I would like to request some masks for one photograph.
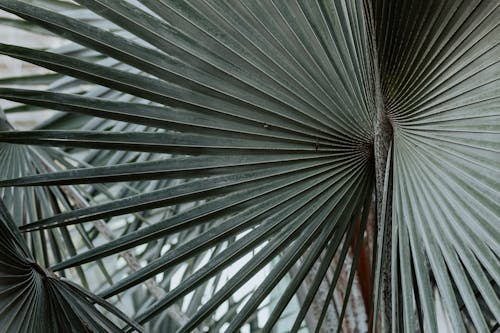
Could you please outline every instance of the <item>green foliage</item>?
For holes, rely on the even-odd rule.
[[[251,331],[348,330],[438,331],[439,322],[446,322],[454,332],[495,330],[499,321],[500,243],[500,7],[496,1],[394,1],[384,0],[258,1],[76,0],[77,4],[56,0],[0,0],[0,8],[20,17],[1,20],[6,25],[68,40],[68,44],[48,51],[0,43],[0,53],[49,69],[48,74],[0,79],[0,98],[20,103],[4,112],[56,110],[55,116],[31,131],[15,131],[2,117],[0,125],[0,264],[0,332],[136,331],[167,332],[217,331],[238,332],[245,324]],[[378,113],[390,122],[388,156],[377,156]],[[357,269],[363,253],[371,253],[371,276],[362,276]],[[377,233],[370,211],[375,197],[382,203]],[[369,305],[360,301],[360,283],[372,285]],[[347,314],[354,322],[343,321]]]

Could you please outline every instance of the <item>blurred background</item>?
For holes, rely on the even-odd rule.
[[[48,49],[61,46],[65,40],[55,37],[31,33],[15,27],[19,22],[15,16],[0,9],[0,42],[10,44]],[[9,57],[0,55],[0,85],[3,79],[13,77],[23,76],[31,74],[39,74],[48,73],[49,71],[40,67]],[[37,113],[29,112],[23,112],[9,113],[7,117],[14,126],[18,129],[27,129],[32,128],[37,124],[49,118],[54,113],[50,111],[42,111]],[[0,107],[4,109],[16,105],[15,103],[0,99]],[[26,89],[26,84],[22,86]]]

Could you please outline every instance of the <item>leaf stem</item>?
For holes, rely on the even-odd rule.
[[[373,123],[374,142],[373,147],[375,175],[375,192],[377,227],[377,234],[384,233],[381,238],[385,244],[377,244],[384,250],[380,252],[382,262],[380,287],[382,292],[382,304],[381,308],[384,315],[382,317],[382,331],[387,331],[390,329],[391,317],[391,301],[392,295],[390,279],[391,279],[391,259],[392,227],[392,197],[391,193],[385,193],[385,197],[386,201],[384,206],[383,200],[384,198],[384,190],[390,192],[392,187],[384,187],[386,172],[386,163],[389,161],[388,156],[393,138],[393,128],[390,120],[388,116],[388,111],[385,106],[381,80],[376,31],[373,8],[370,1],[366,1],[367,9],[371,47],[372,66],[374,83],[373,90],[375,115]],[[374,321],[374,328],[378,324]],[[382,220],[383,214],[385,217],[383,222]]]

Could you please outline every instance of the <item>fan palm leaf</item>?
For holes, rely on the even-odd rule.
[[[17,227],[25,235],[86,227],[96,222],[117,233],[98,245],[46,263],[49,272],[67,272],[128,252],[140,262],[126,277],[114,266],[111,285],[90,290],[120,306],[114,296],[135,295],[132,315],[137,322],[187,333],[208,326],[233,333],[245,326],[268,332],[278,325],[296,333],[315,302],[322,308],[310,330],[321,331],[329,308],[341,299],[334,329],[340,330],[359,274],[357,268],[374,196],[378,229],[372,264],[373,287],[369,304],[363,305],[366,316],[365,329],[401,331],[438,331],[438,321],[447,320],[455,332],[493,330],[500,319],[499,283],[500,159],[500,38],[500,4],[495,1],[321,1],[211,2],[77,0],[78,5],[59,1],[40,1],[41,5],[15,0],[0,0],[0,8],[22,17],[21,24],[42,27],[46,32],[72,41],[69,46],[49,51],[0,43],[0,53],[52,70],[49,76],[4,80],[22,87],[1,87],[0,97],[22,105],[6,111],[49,109],[63,112],[33,131],[15,131],[2,127],[0,142],[9,149],[46,151],[51,165],[60,157],[57,171],[32,168],[21,174],[1,173],[0,185],[18,191],[27,186],[58,191],[65,187],[88,191],[91,204],[85,207],[69,206],[25,221]],[[181,315],[173,326],[158,318],[175,307]],[[306,286],[293,320],[284,320],[287,309],[294,306],[302,286]],[[23,88],[32,82],[50,83],[46,91]],[[147,283],[154,299],[144,301],[140,284]],[[436,306],[445,305],[444,318],[437,318]],[[137,329],[133,323],[121,323],[123,331]],[[7,208],[19,215],[20,208],[11,203]],[[273,310],[264,305],[275,294]],[[75,299],[88,301],[91,294],[80,294]],[[217,312],[232,305],[223,317]]]

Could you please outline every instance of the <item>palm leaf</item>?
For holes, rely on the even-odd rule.
[[[3,257],[1,273],[2,287],[0,291],[2,303],[2,331],[30,332],[34,331],[57,332],[64,330],[87,332],[118,332],[122,330],[115,324],[94,305],[99,304],[115,316],[129,324],[137,331],[143,331],[138,325],[130,320],[120,311],[102,299],[69,282],[62,280],[40,266],[33,259],[27,245],[16,228],[15,224],[3,203],[0,200],[1,244]]]
[[[89,288],[115,303],[115,294],[148,301],[142,306],[133,305],[132,316],[152,330],[162,327],[186,332],[199,329],[205,324],[234,332],[246,326],[271,332],[302,286],[308,287],[293,320],[283,329],[297,332],[308,313],[318,319],[315,326],[307,329],[320,331],[325,325],[340,332],[354,283],[374,187],[379,227],[372,268],[374,283],[370,305],[364,308],[371,329],[438,331],[438,320],[447,319],[455,331],[488,331],[500,320],[498,242],[500,183],[499,25],[500,7],[495,1],[436,1],[431,3],[406,1],[326,1],[208,2],[79,0],[77,5],[48,0],[42,7],[15,0],[2,0],[0,7],[28,22],[73,42],[64,48],[43,51],[0,43],[0,53],[50,69],[55,76],[4,80],[8,84],[49,83],[48,91],[0,87],[0,97],[36,108],[64,111],[36,130],[18,132],[2,128],[0,142],[11,149],[35,150],[17,144],[48,146],[35,148],[60,158],[58,172],[31,168],[22,173],[1,173],[0,185],[20,192],[26,185],[37,188],[71,186],[88,193],[92,206],[55,211],[30,219],[20,228],[25,235],[75,228],[88,229],[96,220],[101,231],[116,232],[102,244],[57,260],[50,271],[78,268],[124,254],[135,271],[125,277],[115,265],[112,286]],[[342,302],[335,325],[323,321],[334,299]],[[99,300],[74,286],[60,289],[55,299],[68,297],[69,290],[91,301]],[[275,310],[258,320],[268,296],[278,294]],[[140,291],[140,283],[146,283],[154,299],[146,299]],[[437,318],[436,304],[445,304],[445,318]],[[327,290],[322,289],[333,261],[335,265]],[[29,165],[11,154],[2,159]],[[312,314],[312,303],[321,304],[321,313]],[[339,290],[341,273],[345,273],[345,290]],[[253,292],[235,302],[245,287]],[[169,311],[177,320],[172,324],[163,315]],[[220,317],[217,310],[234,304]],[[105,318],[92,311],[92,318]]]

